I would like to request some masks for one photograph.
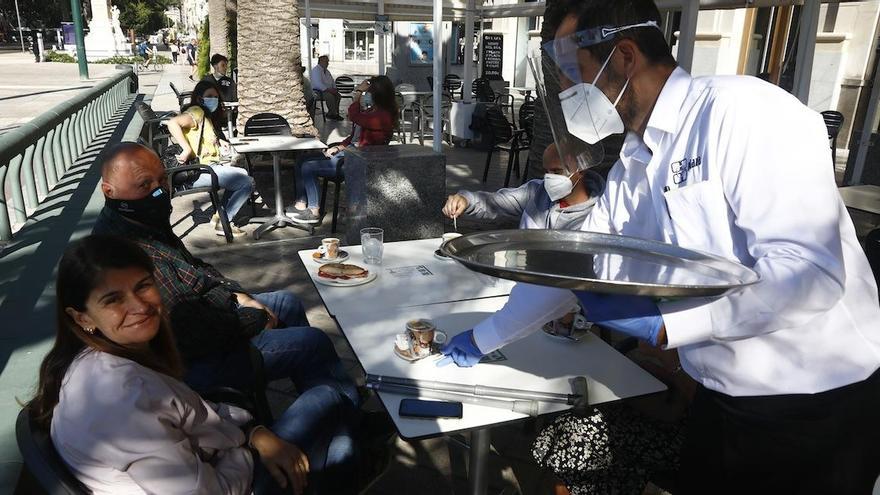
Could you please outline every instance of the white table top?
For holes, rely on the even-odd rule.
[[[433,95],[433,91],[398,91],[396,92],[404,96],[422,96]]]
[[[390,310],[374,306],[372,312],[347,311],[336,316],[338,323],[364,369],[369,374],[430,380],[471,385],[475,384],[559,393],[573,393],[569,380],[577,376],[587,376],[589,404],[597,404],[666,390],[665,385],[593,334],[586,334],[579,343],[550,337],[540,331],[500,349],[506,360],[490,364],[478,364],[472,368],[459,368],[453,364],[437,368],[433,356],[414,363],[407,362],[393,355],[394,335],[404,331],[406,321],[417,318],[429,318],[450,337],[471,328],[504,305],[506,296],[485,299]],[[463,418],[418,419],[400,418],[397,412],[402,395],[380,392],[379,396],[403,438],[417,438],[488,426],[528,417],[505,409],[463,403]],[[568,405],[541,402],[541,414],[569,409]]]
[[[536,91],[535,90],[535,88],[531,87],[522,87],[512,86],[507,89],[509,89],[524,92]]]
[[[340,247],[352,256],[345,263],[353,263],[372,271],[379,271],[379,276],[375,281],[357,287],[331,287],[315,282],[316,287],[329,313],[334,315],[357,308],[396,308],[508,295],[514,283],[510,281],[498,279],[473,272],[453,261],[437,260],[433,252],[440,247],[441,239],[430,239],[384,243],[383,262],[381,266],[364,264],[361,246]],[[320,264],[313,260],[312,255],[318,246],[313,249],[303,250],[298,253],[313,282],[318,278],[317,272]]]
[[[237,101],[225,101],[224,100],[223,105],[230,107],[237,107],[239,106],[239,102]]]
[[[880,186],[870,185],[845,186],[838,189],[846,207],[870,213],[880,216]]]
[[[326,144],[316,138],[301,138],[290,136],[246,136],[233,138],[230,143],[238,153],[270,152],[281,151],[319,150],[327,148]]]

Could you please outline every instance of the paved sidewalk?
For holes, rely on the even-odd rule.
[[[86,81],[79,80],[78,64],[53,62],[35,63],[33,55],[19,52],[5,52],[0,52],[0,134],[27,122],[44,111],[68,99],[73,95],[92,86],[117,72],[114,65],[106,64],[89,64],[90,79]]]

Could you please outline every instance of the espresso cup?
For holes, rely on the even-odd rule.
[[[327,259],[334,259],[338,257],[339,251],[339,246],[340,240],[337,238],[326,238],[321,240],[322,244],[320,250],[324,254]]]
[[[442,234],[441,239],[441,246],[450,241],[456,238],[461,237],[462,234],[454,232],[449,232],[451,233],[446,233]]]
[[[432,352],[432,345],[435,339],[436,328],[431,320],[423,319],[418,319],[407,322],[406,327],[407,333],[410,337],[411,346],[410,351],[413,356],[421,358],[429,356]]]

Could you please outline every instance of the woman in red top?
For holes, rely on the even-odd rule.
[[[333,177],[342,171],[342,164],[346,148],[351,146],[358,147],[373,145],[387,145],[391,139],[398,119],[399,113],[394,94],[394,87],[389,78],[385,76],[376,76],[362,82],[355,90],[353,101],[348,110],[348,117],[353,125],[352,134],[339,145],[327,149],[322,157],[308,159],[295,168],[296,176],[296,203],[291,207],[286,208],[287,215],[296,222],[314,224],[319,222],[318,207],[319,196],[317,181],[317,177]]]

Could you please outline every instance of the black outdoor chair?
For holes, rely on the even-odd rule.
[[[170,87],[175,94],[178,100],[179,106],[181,109],[190,98],[192,95],[192,91],[185,91],[183,92],[179,91],[173,82],[169,82]]]
[[[473,83],[473,91],[477,101],[482,102],[494,103],[506,111],[508,109],[514,125],[516,124],[514,117],[514,99],[512,95],[504,93],[496,93],[492,87],[489,80],[485,78],[476,78]]]
[[[443,85],[444,89],[450,96],[454,98],[456,92],[460,93],[458,98],[463,99],[463,82],[459,76],[455,74],[447,74],[444,79]]]
[[[244,136],[291,136],[292,132],[286,119],[280,115],[273,113],[260,113],[251,117],[245,122],[244,131]],[[248,175],[252,176],[253,166],[248,155],[244,154],[245,162]],[[256,217],[256,209],[255,202],[257,194],[255,190],[250,199],[252,214]]]
[[[447,136],[447,142],[452,145],[450,115],[452,104],[452,96],[443,92],[441,96],[441,108],[440,115],[441,137]],[[423,104],[418,102],[414,103],[415,107],[422,110],[420,115],[424,116],[426,126],[430,123],[432,129],[435,124],[435,115],[433,103],[433,99],[430,99]],[[423,143],[422,129],[419,127],[419,135],[420,143]]]
[[[227,215],[225,208],[220,200],[220,188],[218,179],[216,173],[210,166],[204,165],[185,165],[166,169],[166,173],[169,183],[172,187],[171,196],[172,198],[205,193],[209,195],[214,211],[218,214],[227,244],[233,242],[233,237],[230,226],[230,220]],[[211,184],[207,186],[195,187],[186,183],[183,178],[182,174],[196,170],[203,174],[209,174],[211,178]]]
[[[313,90],[314,96],[311,102],[311,108],[308,110],[312,118],[314,122],[318,108],[321,110],[322,121],[323,119],[326,123],[326,110],[324,97],[322,92],[317,90]]]
[[[828,137],[830,141],[830,147],[832,152],[833,166],[836,162],[836,142],[841,128],[845,120],[844,116],[840,111],[828,111],[820,112],[823,118],[827,129]]]
[[[403,132],[404,138],[402,142],[406,143],[405,136],[406,131],[405,126],[409,124],[410,139],[411,143],[415,139],[416,131],[419,131],[420,144],[423,144],[422,136],[420,131],[421,127],[421,120],[420,109],[418,103],[418,98],[414,95],[403,95],[399,92],[406,92],[415,91],[414,85],[408,83],[399,84],[395,89],[396,93],[401,98],[398,102],[400,113],[399,127]],[[406,117],[409,112],[409,119]]]
[[[484,169],[483,182],[487,181],[492,158],[494,151],[504,151],[508,153],[508,161],[505,176],[504,187],[509,187],[511,173],[515,169],[518,178],[520,176],[519,161],[519,152],[529,149],[529,136],[524,129],[515,129],[496,105],[487,109],[486,118],[492,131],[494,144],[488,152]]]
[[[148,146],[153,149],[161,156],[164,146],[170,136],[167,132],[163,132],[162,128],[162,121],[176,116],[177,112],[163,112],[158,114],[147,104],[143,102],[139,102],[136,106],[137,111],[144,122],[144,129],[145,135],[143,136]]]
[[[336,88],[340,95],[340,98],[346,98],[353,99],[353,93],[356,86],[353,79],[348,76],[340,76],[335,79]]]
[[[344,157],[337,162],[335,174],[333,177],[321,177],[322,181],[322,189],[319,212],[319,216],[322,220],[326,212],[325,207],[329,183],[334,183],[334,200],[331,227],[331,233],[335,233],[337,228],[338,212],[341,193],[341,187],[345,180],[343,167],[344,163]],[[328,145],[329,148],[341,144],[341,142],[336,142]]]
[[[519,127],[524,133],[520,144],[530,151],[531,143],[534,133],[535,100],[532,99],[524,101],[519,110]],[[527,156],[526,164],[522,172],[522,183],[524,183],[529,179],[528,175],[530,168],[530,156]],[[519,173],[518,161],[517,163],[517,170]]]
[[[38,427],[33,419],[29,408],[23,408],[18,415],[15,428],[17,443],[25,466],[46,493],[53,495],[86,495],[91,493],[70,471],[58,453],[53,444],[48,430]]]

